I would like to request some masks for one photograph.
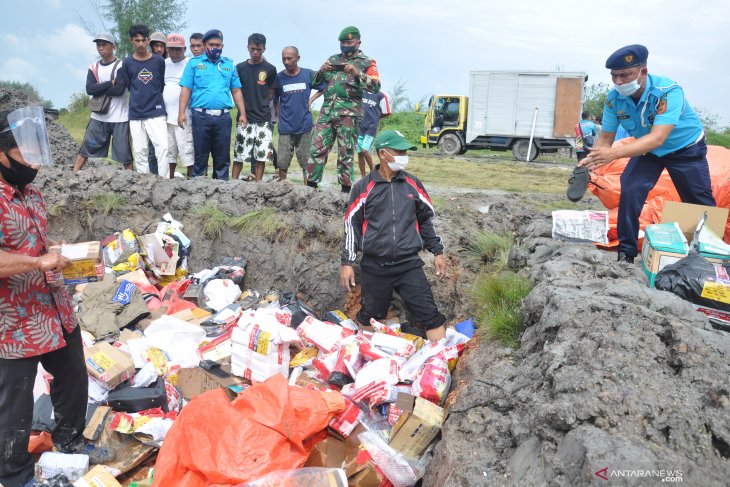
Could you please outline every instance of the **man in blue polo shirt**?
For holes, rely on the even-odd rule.
[[[189,60],[186,66],[179,84],[182,88],[179,100],[178,125],[183,128],[188,122],[185,114],[186,108],[190,106],[192,117],[193,140],[195,159],[192,173],[193,177],[207,175],[208,158],[212,152],[213,159],[213,178],[228,180],[230,163],[231,118],[229,113],[234,101],[239,113],[239,124],[245,126],[247,122],[239,78],[232,60],[221,56],[223,45],[223,34],[218,30],[214,29],[207,32],[202,39],[206,49],[204,53]]]
[[[587,157],[578,164],[592,170],[620,158],[631,157],[622,175],[617,228],[619,237],[618,260],[632,263],[638,248],[639,217],[647,196],[658,180],[662,172],[666,168],[682,201],[702,205],[715,206],[706,154],[705,134],[701,121],[685,97],[683,89],[675,82],[666,78],[648,74],[647,65],[648,49],[641,45],[629,45],[614,52],[606,62],[606,68],[610,69],[614,87],[608,94],[604,106],[602,132]],[[623,146],[611,147],[620,124],[636,140]]]

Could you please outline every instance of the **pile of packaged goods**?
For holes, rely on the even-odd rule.
[[[449,326],[445,338],[436,343],[402,331],[399,323],[373,321],[364,328],[336,309],[320,316],[289,291],[263,293],[244,287],[247,264],[243,258],[226,258],[215,267],[191,274],[187,262],[192,246],[180,223],[167,213],[151,233],[136,234],[128,228],[101,241],[61,246],[58,250],[74,262],[63,274],[48,273],[48,282],[72,284],[77,315],[82,329],[90,391],[85,439],[117,452],[114,462],[89,470],[88,457],[51,452],[48,434],[54,423],[49,396],[51,376],[39,367],[35,390],[33,452],[42,454],[36,468],[36,478],[51,485],[64,485],[58,478],[80,485],[117,486],[116,476],[130,472],[160,449],[152,477],[135,485],[301,485],[410,486],[421,478],[446,414],[443,406],[450,387],[452,371],[474,328],[470,320],[457,326],[464,334]]]

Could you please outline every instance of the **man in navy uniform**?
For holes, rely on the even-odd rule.
[[[639,217],[648,194],[666,168],[682,201],[702,205],[715,206],[706,154],[705,134],[701,121],[686,99],[683,89],[675,82],[666,78],[649,74],[647,67],[648,49],[641,45],[629,45],[614,52],[606,61],[605,67],[609,69],[615,86],[607,95],[603,115],[603,130],[587,157],[578,164],[592,170],[620,158],[631,157],[622,175],[617,229],[619,239],[618,260],[633,263],[638,247]],[[619,147],[611,147],[620,125],[637,140]]]

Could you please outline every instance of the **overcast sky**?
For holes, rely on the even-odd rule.
[[[329,55],[339,51],[337,36],[342,27],[355,24],[362,32],[362,51],[377,60],[385,90],[390,90],[396,81],[403,80],[412,99],[435,93],[468,94],[468,76],[470,70],[545,70],[582,71],[589,74],[589,83],[611,82],[604,64],[608,55],[622,45],[641,43],[649,47],[649,71],[678,81],[693,105],[719,115],[722,125],[730,125],[730,37],[728,30],[730,3],[726,0],[691,2],[684,0],[577,1],[559,0],[449,0],[280,1],[262,2],[220,0],[190,2],[184,34],[216,28],[224,33],[224,54],[237,62],[247,59],[246,40],[250,32],[262,32],[268,39],[266,58],[281,70],[280,48],[292,44],[300,47],[302,66],[316,69]],[[0,58],[0,79],[29,81],[58,108],[66,106],[72,94],[84,89],[87,67],[97,56],[91,35],[86,32],[77,18],[90,12],[89,0],[30,0],[4,8]]]

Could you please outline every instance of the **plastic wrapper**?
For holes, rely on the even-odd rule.
[[[314,311],[299,300],[293,291],[289,290],[285,290],[281,295],[279,299],[279,305],[282,309],[286,309],[291,312],[292,317],[291,320],[291,326],[296,329],[307,316],[317,316]]]
[[[380,405],[396,402],[399,393],[411,393],[413,387],[409,384],[397,384],[395,385],[387,385],[377,391],[369,396],[368,401],[370,408],[374,408]]]
[[[364,366],[364,360],[361,356],[358,343],[353,335],[342,340],[337,352],[336,360],[334,368],[328,382],[333,385],[340,387],[352,382],[357,375],[358,371]]]
[[[438,405],[443,405],[450,388],[451,382],[451,376],[447,362],[441,353],[426,360],[415,376],[410,393],[423,398]]]
[[[340,346],[336,346],[331,352],[322,354],[313,360],[312,363],[313,368],[316,369],[325,382],[329,382],[331,378],[332,374],[336,366]]]
[[[311,487],[315,486],[320,487],[347,487],[347,477],[345,471],[339,468],[307,467],[293,470],[273,472],[255,481],[237,485],[236,487]]]
[[[125,261],[133,254],[139,252],[139,246],[135,234],[129,229],[125,229],[113,240],[107,244],[104,250],[106,261],[110,265],[114,265],[121,261]]]
[[[407,339],[392,335],[378,332],[379,333],[374,333],[370,340],[370,344],[382,350],[392,356],[398,356],[406,359],[413,355],[416,351],[416,347],[414,343]]]
[[[313,359],[317,358],[318,350],[314,347],[306,347],[293,356],[291,360],[289,366],[293,368],[294,367],[304,366],[311,365]]]
[[[452,369],[470,338],[458,332],[452,328],[446,328],[446,336],[437,342],[427,342],[410,357],[399,369],[399,377],[402,382],[412,382],[421,366],[431,357],[441,353],[449,364],[450,370],[454,370]]]
[[[341,435],[346,438],[350,435],[357,425],[363,413],[357,405],[347,398],[345,398],[346,405],[345,410],[336,416],[330,421],[329,426]]]
[[[289,347],[282,344],[270,347],[268,354],[262,354],[240,345],[234,343],[231,359],[231,374],[257,382],[262,382],[271,377],[278,374],[288,379],[290,355]]]
[[[356,376],[355,383],[355,393],[352,399],[356,402],[361,401],[380,391],[384,390],[387,385],[395,385],[398,381],[398,363],[392,359],[379,359],[365,365]]]
[[[342,338],[355,334],[353,331],[334,324],[323,322],[311,316],[307,316],[302,322],[297,329],[297,333],[305,340],[320,349],[326,352],[331,352]]]
[[[372,457],[373,461],[383,472],[391,483],[396,487],[411,487],[422,477],[425,472],[425,465],[408,460],[404,455],[390,447],[382,438],[375,433],[367,431],[359,434],[358,437],[362,445]]]
[[[158,348],[166,353],[170,360],[171,364],[177,364],[184,368],[192,368],[198,365],[201,359],[198,347],[205,338],[205,331],[200,327],[173,317],[165,315],[152,322],[144,331],[147,341],[147,345]],[[128,344],[133,350],[132,340],[128,340]]]
[[[401,327],[399,323],[389,324],[382,323],[378,321],[371,317],[370,324],[376,332],[384,333],[390,335],[396,336],[400,334],[401,330]]]
[[[673,264],[668,265],[657,274],[655,281],[656,289],[668,291],[692,303],[723,311],[730,311],[730,278],[727,266],[716,266],[695,252],[690,252],[688,256]]]
[[[204,290],[204,294],[207,299],[206,305],[213,310],[218,311],[235,302],[241,294],[240,288],[230,279],[213,279],[206,284]]]

